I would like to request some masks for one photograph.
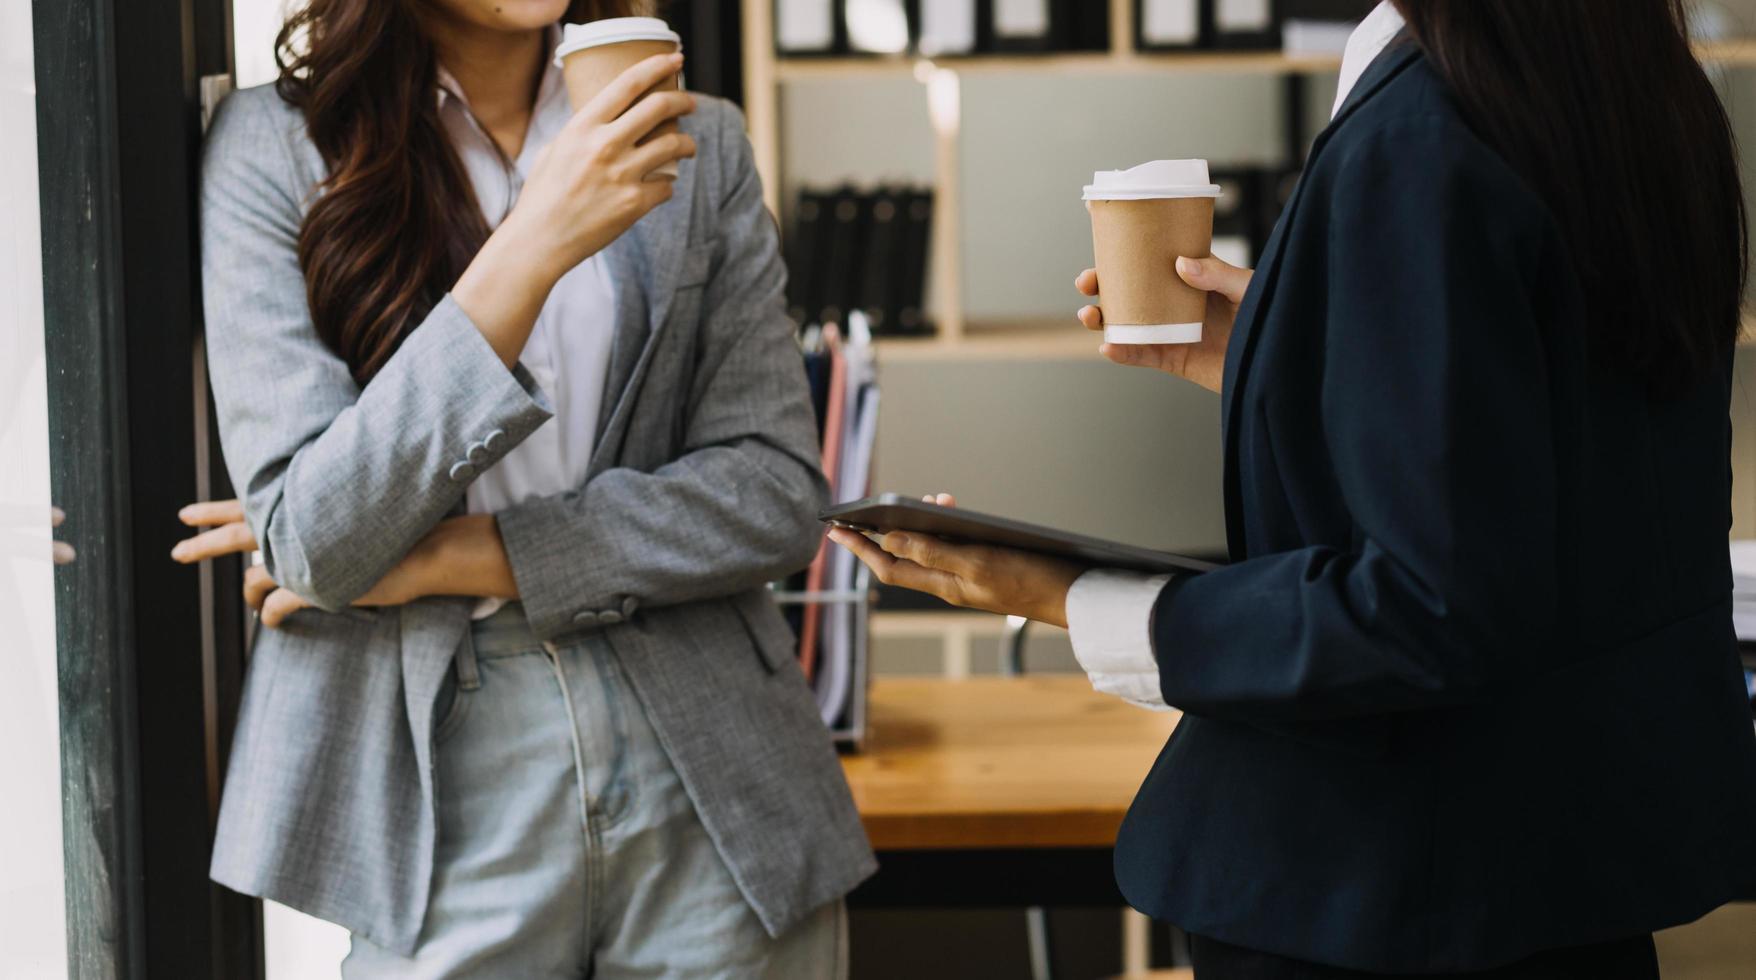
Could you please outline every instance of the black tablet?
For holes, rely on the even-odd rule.
[[[944,507],[900,494],[886,494],[825,509],[818,517],[826,523],[861,531],[901,531],[931,534],[948,540],[1008,547],[1073,560],[1087,565],[1152,573],[1180,572],[1197,573],[1220,567],[1215,563],[1141,547],[1108,541],[959,508]]]

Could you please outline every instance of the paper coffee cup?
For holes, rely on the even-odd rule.
[[[562,40],[555,53],[555,64],[562,69],[572,107],[578,111],[627,69],[651,56],[681,51],[681,38],[662,19],[646,17],[622,17],[565,25]],[[673,161],[653,171],[649,177],[676,178],[679,166]],[[681,73],[655,86],[651,91],[675,90],[681,87]],[[654,130],[649,139],[677,131],[676,121],[669,121]]]
[[[1098,172],[1083,192],[1091,218],[1106,342],[1117,344],[1175,344],[1200,342],[1208,294],[1187,285],[1175,270],[1177,257],[1208,257],[1212,249],[1214,205],[1222,190],[1210,181],[1206,160],[1164,160],[1143,164],[1128,170]]]

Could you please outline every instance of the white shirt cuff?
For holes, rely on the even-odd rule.
[[[1171,577],[1098,569],[1083,573],[1071,587],[1066,602],[1069,633],[1076,658],[1089,675],[1095,690],[1156,710],[1167,710],[1160,687],[1158,666],[1152,647],[1150,629],[1152,610]]]

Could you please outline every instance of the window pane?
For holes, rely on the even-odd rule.
[[[54,604],[51,553],[47,409],[31,5],[27,3],[0,3],[0,132],[7,133],[7,152],[0,154],[0,658],[7,666],[0,692],[0,784],[7,794],[0,812],[0,952],[0,976],[22,980],[61,980],[67,976]]]

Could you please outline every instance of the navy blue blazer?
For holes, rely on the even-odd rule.
[[[1550,211],[1504,161],[1473,134],[1425,57],[1405,40],[1380,57],[1315,148],[1305,176],[1267,246],[1231,339],[1225,378],[1226,512],[1234,565],[1169,585],[1155,606],[1152,634],[1166,700],[1187,712],[1136,799],[1117,842],[1116,877],[1133,906],[1197,934],[1285,956],[1382,973],[1483,970],[1546,949],[1620,938],[1691,920],[1734,897],[1756,897],[1756,738],[1737,660],[1729,607],[1729,373],[1663,403],[1598,365],[1571,260]]]

